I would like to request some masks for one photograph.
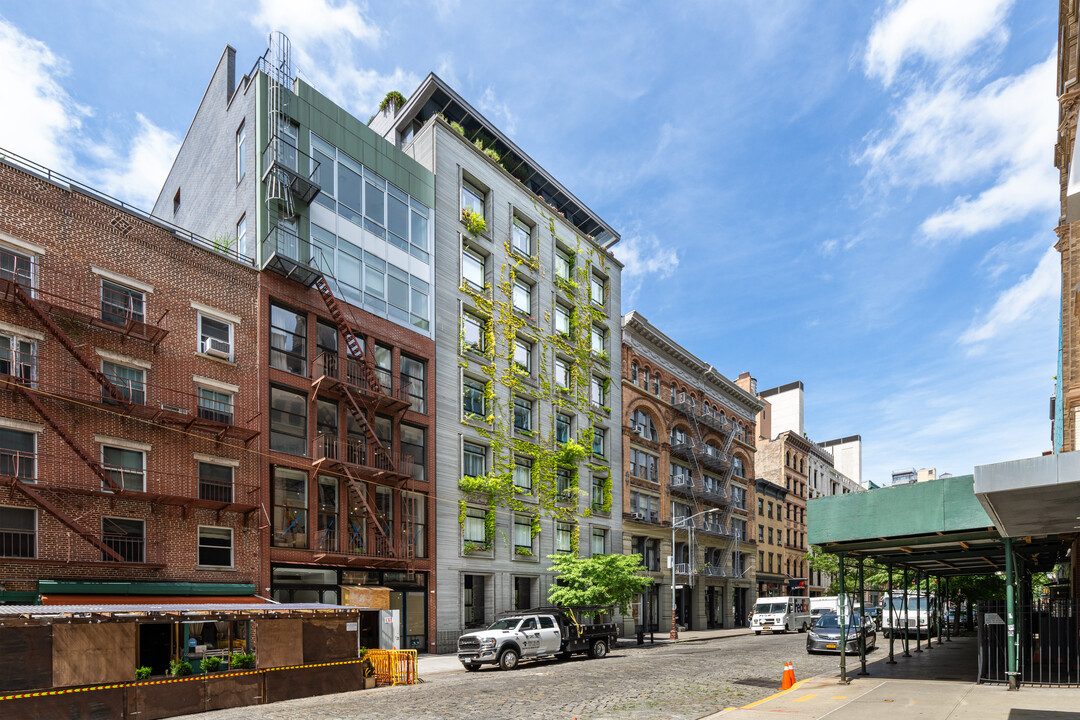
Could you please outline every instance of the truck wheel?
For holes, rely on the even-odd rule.
[[[783,633],[787,634],[786,633],[790,631],[788,630],[790,629],[787,623],[786,622],[784,626]]]
[[[465,663],[464,666],[465,669],[470,672],[474,672],[479,671],[481,666],[479,664],[469,663]]]
[[[761,631],[759,630],[757,631],[755,631],[755,635],[759,636],[761,635]]]
[[[801,626],[799,630],[800,633],[805,633],[807,630],[807,623],[804,621]]]
[[[502,670],[512,670],[517,667],[519,659],[519,654],[515,649],[510,648],[503,651],[503,652],[499,657],[499,664]]]
[[[589,650],[589,656],[592,658],[598,659],[606,657],[608,650],[607,642],[601,639],[597,639],[592,644]]]

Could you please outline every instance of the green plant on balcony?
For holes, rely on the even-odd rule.
[[[402,108],[406,103],[406,98],[399,92],[395,90],[388,92],[381,102],[379,108],[380,113],[384,111],[392,104],[398,109]]]
[[[462,209],[462,221],[469,233],[475,236],[482,234],[487,230],[486,222],[483,216],[469,208]]]
[[[490,551],[490,543],[483,543],[472,541],[465,541],[463,548],[464,554],[469,555],[480,553],[485,553]]]
[[[235,237],[223,232],[216,232],[212,240],[213,249],[222,254],[229,254],[235,251],[239,240]]]
[[[249,668],[254,666],[254,655],[243,653],[234,653],[229,656],[229,667],[233,669],[244,668]]]
[[[465,131],[462,125],[456,121],[449,122],[451,128],[458,132],[459,134],[463,136],[465,135]]]
[[[216,672],[221,667],[221,658],[213,656],[202,657],[200,664],[200,668],[206,673]]]
[[[523,557],[530,557],[535,556],[531,548],[520,546],[515,546],[515,555]]]
[[[176,677],[182,677],[191,675],[192,671],[192,667],[188,662],[181,660],[171,660],[169,666],[169,675]]]

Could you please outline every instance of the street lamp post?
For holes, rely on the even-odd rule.
[[[674,508],[675,504],[673,500],[672,505],[672,537],[671,560],[671,591],[672,595],[671,622],[671,629],[669,635],[670,640],[678,640],[678,634],[676,616],[676,575],[675,532],[677,528],[675,520]],[[687,528],[689,542],[690,523],[693,519],[699,516],[720,511],[714,508],[699,512],[693,515],[687,517],[682,519],[683,527]],[[693,548],[691,547],[689,552],[693,553]]]

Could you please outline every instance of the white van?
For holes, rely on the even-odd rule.
[[[810,609],[812,622],[814,622],[823,615],[832,613],[839,614],[839,596],[810,597]],[[854,604],[854,596],[845,596],[845,613],[850,613]]]
[[[764,629],[776,632],[786,632],[793,629],[803,633],[811,625],[810,598],[806,597],[772,597],[770,598],[760,598],[756,601],[753,615],[751,619],[751,627],[758,636]]]
[[[911,630],[916,630],[918,635],[929,637],[936,634],[937,612],[936,597],[923,595],[917,597],[915,593],[909,591],[907,595],[907,608],[904,607],[904,594],[895,592],[891,596],[885,594],[882,601],[882,628],[886,636],[897,634],[914,634]]]

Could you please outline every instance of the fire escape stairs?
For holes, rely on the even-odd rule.
[[[368,500],[366,489],[366,484],[356,477],[349,468],[344,467],[343,471],[350,486],[362,502],[369,518],[373,523],[378,534],[386,538],[389,550],[394,559],[405,560],[411,558],[413,554],[410,542],[396,542],[391,528],[385,528],[379,519],[379,515]],[[411,526],[411,512],[406,515],[408,519],[405,528],[406,537],[412,537],[408,531]]]
[[[13,487],[68,527],[85,540],[103,552],[106,556],[115,561],[123,562],[126,560],[116,550],[105,543],[92,531],[83,526],[57,506],[44,497],[36,488],[20,480],[16,479],[13,483]]]
[[[723,542],[722,551],[722,557],[729,558],[736,542],[734,532],[729,528],[732,512],[732,504],[729,498],[720,511],[720,527],[729,529],[728,535]],[[705,449],[704,439],[697,418],[697,411],[692,408],[689,415],[693,423],[696,441],[693,446],[693,456],[698,476],[704,481],[704,475],[698,459],[698,448]],[[725,497],[729,497],[730,491],[730,481],[733,471],[733,461],[729,461],[721,476],[720,491]],[[721,451],[722,455],[730,457],[730,450],[734,437],[734,426],[732,421],[727,419],[726,423],[728,431]]]

